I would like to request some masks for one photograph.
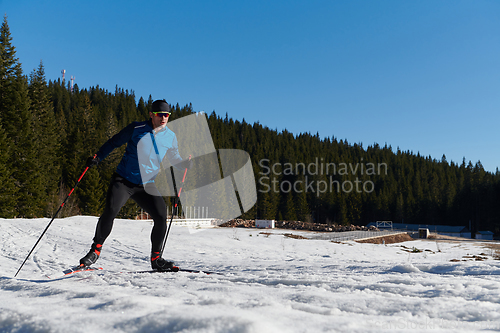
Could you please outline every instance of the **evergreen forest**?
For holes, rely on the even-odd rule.
[[[486,172],[480,162],[474,163],[464,160],[459,163],[448,161],[444,155],[438,159],[377,144],[365,146],[332,137],[324,138],[308,133],[296,134],[271,129],[260,123],[251,124],[230,118],[227,114],[222,117],[214,111],[207,118],[215,148],[242,149],[250,154],[257,187],[257,203],[241,217],[251,219],[297,220],[318,223],[365,225],[375,221],[388,221],[408,223],[470,226],[473,232],[487,230],[500,234],[500,173]],[[133,92],[116,87],[113,93],[99,87],[81,88],[76,84],[72,87],[61,79],[47,81],[42,63],[28,74],[24,73],[14,47],[6,18],[4,18],[0,34],[0,218],[19,218],[52,217],[84,169],[87,158],[97,152],[101,145],[131,122],[147,120],[153,99],[137,99]],[[125,150],[123,146],[114,151],[96,167],[89,170],[58,217],[82,214],[99,216],[109,181]],[[173,120],[193,113],[193,106],[175,104],[170,101]],[[129,201],[119,214],[123,218],[134,218],[141,211],[133,201]]]

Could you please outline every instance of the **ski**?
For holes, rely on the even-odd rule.
[[[50,279],[66,277],[75,273],[81,272],[92,271],[101,270],[104,268],[100,267],[89,267],[81,265],[80,265],[65,270],[59,273],[59,274],[47,276]]]
[[[221,273],[214,272],[210,271],[199,270],[189,269],[180,268],[174,265],[173,269],[169,270],[162,271],[154,270],[133,271],[131,271],[125,272],[128,273],[172,273],[176,272],[197,273],[202,273],[208,275],[214,274],[219,275],[221,275]]]
[[[123,271],[113,272],[109,271],[107,272],[101,267],[93,267],[79,266],[75,266],[75,267],[67,269],[55,275],[47,276],[50,279],[61,278],[69,276],[73,274],[81,272],[96,271],[102,271],[105,273],[126,273],[130,274],[135,273],[139,274],[148,273],[172,273],[181,272],[198,274],[201,273],[208,275],[214,274],[217,275],[222,275],[221,273],[209,271],[190,269],[186,269],[175,266],[172,269],[163,271],[155,270],[128,271]]]
[[[207,275],[215,274],[218,275],[222,275],[221,273],[208,271],[199,270],[187,269],[179,269],[180,271],[192,273],[203,273]]]

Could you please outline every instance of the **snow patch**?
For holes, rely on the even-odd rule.
[[[401,264],[403,265],[398,265],[394,266],[391,270],[392,272],[401,273],[416,273],[420,272],[420,269],[411,264]]]

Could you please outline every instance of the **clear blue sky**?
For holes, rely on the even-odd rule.
[[[27,75],[43,60],[48,81],[61,77],[61,70],[66,68],[66,77],[74,76],[80,89],[98,85],[114,93],[115,86],[135,92],[136,98],[166,99],[170,103],[184,105],[191,102],[195,111],[212,112],[251,123],[256,122],[280,131],[284,129],[296,134],[306,132],[368,145],[377,143],[439,159],[445,154],[448,160],[460,163],[464,157],[474,163],[480,160],[487,171],[495,171],[500,165],[498,130],[500,115],[500,1],[411,1],[407,0],[353,1],[44,1],[0,0],[0,10],[7,15],[17,55]]]

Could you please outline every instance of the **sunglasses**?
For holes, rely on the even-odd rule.
[[[160,117],[169,117],[171,114],[171,112],[168,112],[163,111],[159,112],[152,112],[155,116]]]

